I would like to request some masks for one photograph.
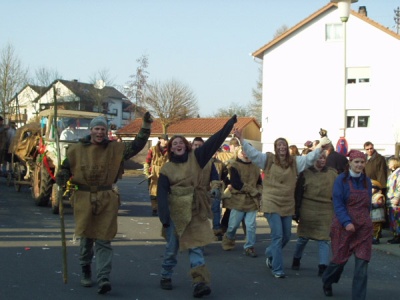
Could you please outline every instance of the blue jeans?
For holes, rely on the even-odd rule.
[[[329,241],[327,240],[318,240],[319,254],[319,264],[322,265],[328,265],[329,263],[330,249]],[[301,258],[304,250],[309,240],[309,238],[305,237],[299,237],[297,240],[294,256],[294,258]]]
[[[91,264],[94,253],[93,248],[94,243],[95,244],[96,262],[96,269],[97,279],[98,283],[101,279],[109,279],[112,267],[112,263],[113,251],[111,245],[111,241],[102,240],[98,240],[87,238],[82,237],[80,240],[80,262],[81,266],[87,265]]]
[[[355,265],[352,286],[352,300],[362,300],[366,299],[367,286],[368,278],[368,261],[363,260],[355,257]],[[347,262],[342,264],[338,264],[330,263],[322,276],[322,281],[325,286],[330,286],[334,283],[338,283],[340,279],[342,273]]]
[[[212,200],[212,204],[211,208],[213,215],[213,229],[216,230],[220,229],[221,227],[220,221],[221,217],[221,199],[219,198],[213,198]]]
[[[177,264],[177,256],[179,248],[179,239],[175,232],[175,226],[171,220],[170,225],[166,230],[166,247],[164,255],[164,259],[162,265],[162,270],[161,272],[162,278],[171,278],[173,273],[173,269]],[[189,255],[190,267],[193,268],[206,264],[205,263],[203,252],[203,247],[197,247],[189,249]]]
[[[266,217],[270,227],[271,231],[271,242],[270,246],[266,248],[265,253],[267,257],[272,257],[272,272],[275,274],[283,274],[283,261],[282,250],[289,241],[291,236],[291,232],[292,216],[288,216],[282,217],[276,213],[265,213],[265,218]]]
[[[254,247],[256,240],[256,219],[257,211],[253,211],[247,212],[239,211],[235,209],[231,209],[228,228],[226,234],[229,239],[234,240],[236,235],[236,232],[242,221],[244,217],[246,228],[246,242],[244,245],[244,249]]]

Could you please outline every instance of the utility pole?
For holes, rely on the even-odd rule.
[[[400,7],[396,7],[398,8],[394,10],[395,15],[394,20],[396,24],[395,27],[396,25],[396,33],[399,34],[400,30]]]

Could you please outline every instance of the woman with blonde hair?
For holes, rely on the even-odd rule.
[[[310,153],[306,156],[291,156],[289,153],[289,146],[286,138],[278,138],[274,143],[275,153],[268,152],[262,153],[254,148],[242,138],[242,129],[236,129],[234,132],[235,136],[239,138],[246,154],[250,160],[265,172],[265,177],[263,181],[263,188],[261,209],[265,216],[271,229],[271,236],[272,240],[270,246],[266,248],[265,254],[267,255],[266,263],[275,278],[286,278],[283,268],[283,259],[282,250],[290,239],[291,235],[292,216],[295,214],[295,203],[294,194],[298,172],[299,173],[312,166],[314,162],[319,156],[324,147],[331,141],[326,137],[322,138],[320,143],[315,150]]]

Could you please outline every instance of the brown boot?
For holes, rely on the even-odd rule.
[[[235,248],[235,241],[234,239],[232,240],[227,237],[225,233],[225,235],[223,237],[221,245],[223,250],[227,251],[232,250]]]
[[[201,265],[191,269],[190,273],[192,277],[193,281],[194,290],[193,291],[193,297],[197,298],[201,298],[203,296],[208,295],[211,293],[211,289],[208,285],[210,282],[210,274],[208,270],[205,265]]]

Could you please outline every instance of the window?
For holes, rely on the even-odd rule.
[[[354,78],[349,79],[351,78],[347,79],[347,83],[350,84],[356,84],[356,79]]]
[[[354,128],[355,126],[355,116],[347,116],[347,128]]]
[[[370,67],[349,67],[346,69],[347,77],[347,84],[358,84],[356,83],[363,84],[368,84],[370,81],[371,76],[371,72]]]
[[[325,29],[325,40],[328,41],[339,41],[343,40],[343,33],[342,24],[340,23],[337,23],[333,24],[326,24]]]
[[[369,120],[369,116],[347,116],[347,128],[364,127],[362,128],[368,127]]]
[[[358,127],[368,127],[369,116],[358,116]]]

